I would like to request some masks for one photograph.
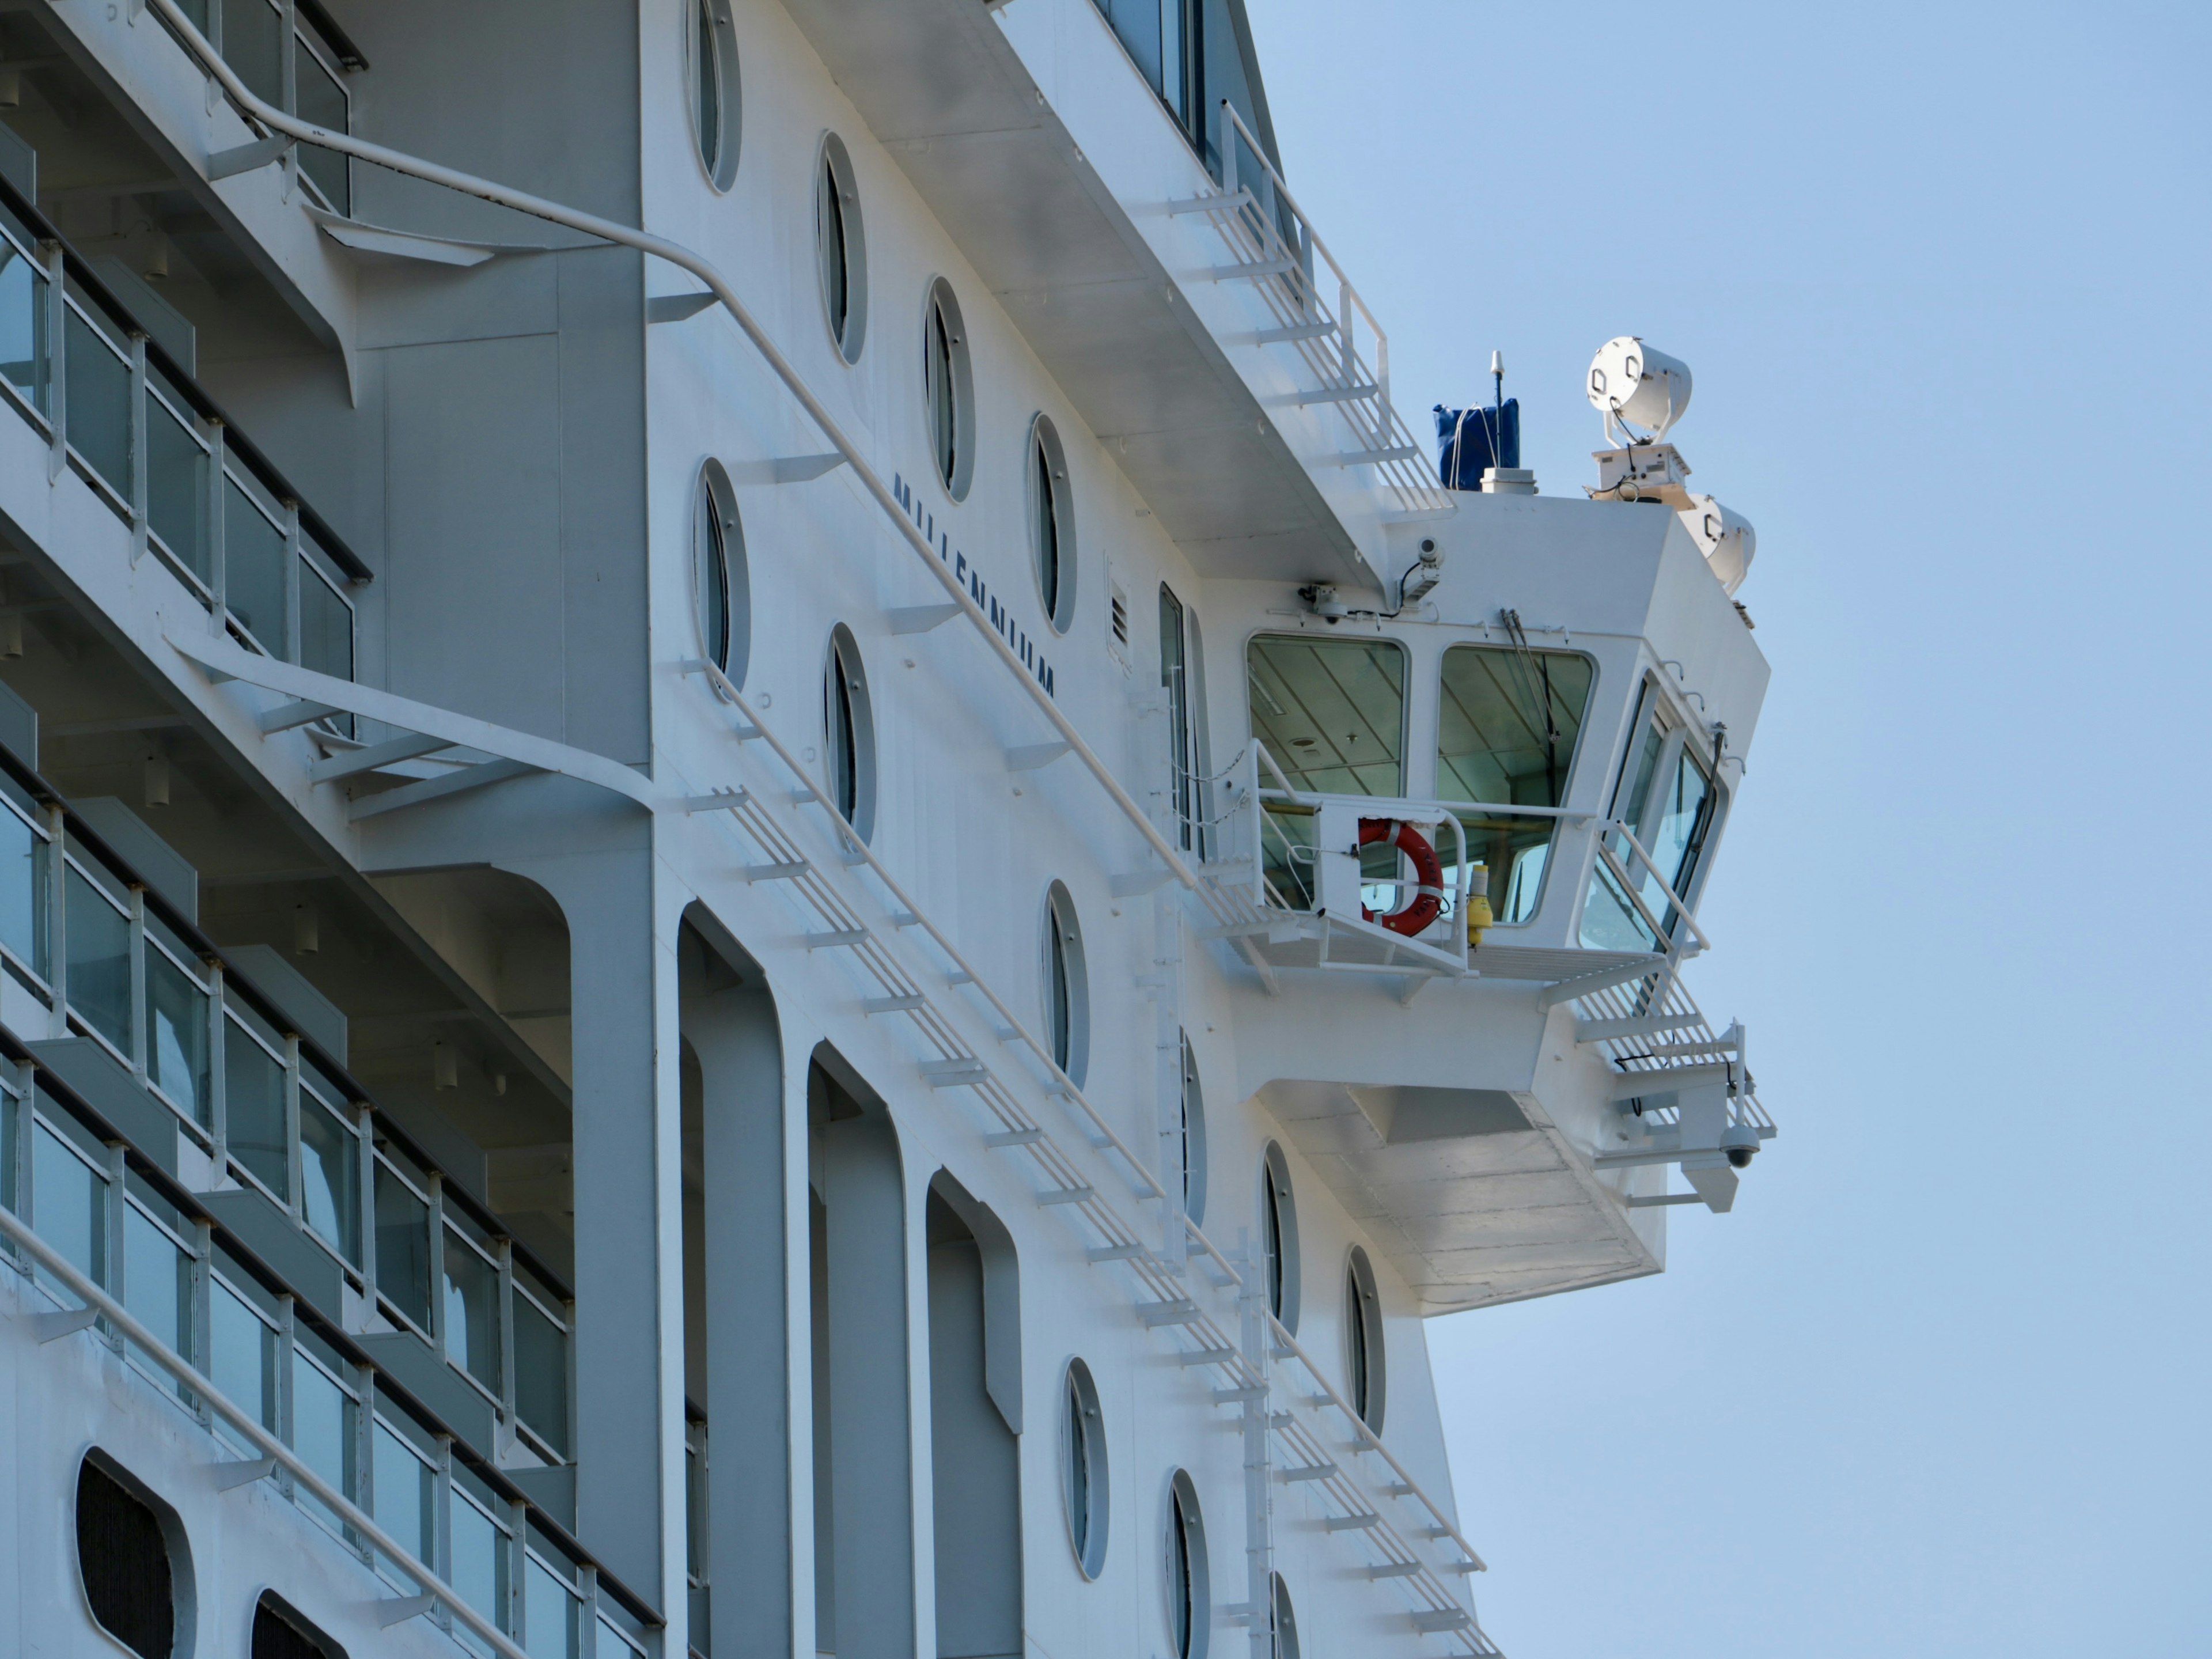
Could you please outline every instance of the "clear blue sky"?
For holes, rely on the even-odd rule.
[[[2212,6],[1957,3],[1573,5],[1471,0],[1250,0],[1288,177],[1392,335],[1395,392],[1409,411],[1484,396],[1489,351],[1502,349],[1541,486],[1563,495],[1590,481],[1599,426],[1579,387],[1595,347],[1632,331],[1692,366],[1695,404],[1675,433],[1698,480],[1755,522],[1760,551],[1744,592],[1776,677],[1703,915],[1718,946],[1692,974],[1708,1012],[1746,1020],[1762,1097],[1783,1124],[1729,1217],[1674,1211],[1669,1272],[1659,1279],[1431,1322],[1463,1517],[1492,1571],[1474,1581],[1485,1624],[1515,1659],[2212,1655],[2205,1131],[2212,873],[2206,829],[2212,338],[2206,312]]]

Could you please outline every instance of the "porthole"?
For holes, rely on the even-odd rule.
[[[842,140],[834,133],[824,136],[816,170],[815,197],[817,250],[821,292],[831,337],[841,356],[849,364],[859,362],[866,334],[867,283],[865,236],[856,184],[849,157]]]
[[[256,1604],[251,1635],[250,1659],[347,1659],[344,1650],[275,1594],[264,1591]]]
[[[726,191],[734,179],[739,152],[741,102],[733,24],[728,0],[693,0],[690,7],[686,41],[691,110],[697,149],[702,165],[716,191]]]
[[[1279,1145],[1269,1142],[1263,1156],[1261,1200],[1261,1234],[1268,1310],[1285,1330],[1296,1334],[1300,1288],[1298,1231],[1295,1201],[1287,1162]]]
[[[1054,1061],[1079,1088],[1086,1075],[1090,1030],[1087,970],[1080,926],[1072,898],[1063,885],[1055,881],[1048,890],[1043,943],[1042,981],[1045,993],[1046,1026]]]
[[[1187,1473],[1177,1469],[1170,1480],[1165,1540],[1164,1582],[1172,1659],[1206,1659],[1212,1619],[1209,1564],[1203,1517],[1194,1485]]]
[[[824,676],[824,713],[828,790],[837,811],[864,842],[872,836],[876,793],[874,730],[867,684],[858,647],[848,629],[841,624],[833,632]]]
[[[939,478],[955,501],[965,499],[973,475],[974,392],[970,358],[962,313],[950,284],[940,276],[931,283],[925,308],[923,382],[930,445]]]
[[[1040,413],[1032,422],[1027,469],[1027,500],[1034,567],[1045,612],[1055,631],[1065,633],[1073,621],[1076,587],[1075,528],[1066,455],[1050,418]]]
[[[1300,1659],[1300,1650],[1295,1613],[1286,1583],[1279,1574],[1270,1574],[1269,1610],[1270,1650],[1271,1659]]]
[[[710,459],[702,467],[695,505],[693,545],[693,611],[702,653],[735,684],[744,685],[750,650],[749,573],[741,522],[731,480],[720,462]]]
[[[1382,1322],[1375,1276],[1364,1250],[1355,1245],[1349,1253],[1345,1283],[1345,1319],[1348,1392],[1354,1411],[1370,1429],[1381,1432],[1385,1403],[1386,1371]]]
[[[1203,1225],[1206,1205],[1207,1171],[1206,1133],[1203,1094],[1194,1052],[1186,1034],[1181,1041],[1181,1141],[1183,1207],[1193,1224]]]
[[[1102,1413],[1095,1384],[1086,1364],[1078,1358],[1068,1361],[1062,1393],[1062,1479],[1064,1504],[1071,1545],[1084,1577],[1096,1580],[1104,1565],[1109,1517],[1109,1480]]]
[[[75,1522],[81,1580],[91,1614],[102,1629],[141,1659],[189,1659],[194,1626],[191,1565],[182,1523],[173,1511],[106,1455],[94,1450],[81,1462],[76,1494]]]

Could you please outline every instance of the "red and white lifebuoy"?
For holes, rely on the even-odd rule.
[[[1365,817],[1359,822],[1358,846],[1390,842],[1413,863],[1419,884],[1411,901],[1395,911],[1383,915],[1362,905],[1362,919],[1410,937],[1419,934],[1435,921],[1441,910],[1444,894],[1442,866],[1432,845],[1414,825],[1401,821]]]

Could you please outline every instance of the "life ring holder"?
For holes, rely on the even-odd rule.
[[[1442,864],[1432,844],[1414,824],[1396,819],[1364,818],[1359,821],[1358,845],[1361,847],[1386,842],[1393,845],[1413,863],[1419,885],[1412,900],[1395,911],[1381,914],[1362,904],[1361,919],[1407,937],[1416,936],[1431,926],[1441,913],[1444,894]]]

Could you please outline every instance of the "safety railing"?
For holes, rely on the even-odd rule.
[[[606,1575],[572,1537],[529,1503],[489,1458],[470,1450],[448,1425],[386,1376],[342,1328],[317,1312],[177,1182],[0,1031],[0,1257],[23,1277],[20,1296],[51,1300],[57,1310],[33,1316],[32,1333],[41,1344],[87,1333],[116,1349],[172,1405],[207,1431],[221,1488],[270,1481],[391,1589],[379,1613],[385,1626],[426,1616],[471,1650],[504,1659],[646,1655],[658,1620],[652,1607]]]
[[[160,1109],[156,1121],[209,1171],[207,1186],[256,1193],[393,1332],[412,1334],[480,1401],[496,1441],[512,1441],[548,1466],[570,1456],[573,1292],[442,1171],[320,1046],[12,755],[0,749],[0,1014],[27,1040],[76,1038],[92,1043]]]
[[[1351,447],[1336,459],[1341,465],[1372,467],[1406,513],[1448,513],[1453,503],[1435,477],[1435,468],[1391,401],[1388,336],[1231,103],[1224,99],[1218,112],[1222,194],[1177,205],[1178,210],[1202,210],[1221,234],[1233,258],[1216,276],[1252,281],[1273,315],[1274,326],[1261,331],[1261,342],[1291,348],[1318,386],[1298,395],[1302,403],[1334,403],[1351,431]]]
[[[350,94],[344,76],[368,66],[364,57],[319,0],[178,0],[185,15],[258,96],[292,114],[339,132],[350,131]],[[310,150],[288,156],[286,164],[324,205],[339,215],[349,215],[351,197],[349,159],[329,150]]]
[[[1268,1353],[1249,1356],[1230,1334],[1242,1316],[1218,1317],[1197,1300],[1192,1269],[1232,1304],[1254,1293],[1250,1273],[1180,1211],[1176,1195],[1136,1154],[1034,1033],[846,822],[805,763],[768,727],[756,707],[711,663],[686,664],[730,709],[746,787],[690,798],[689,809],[728,823],[750,847],[743,868],[749,880],[775,883],[805,918],[808,949],[837,951],[866,984],[864,1014],[908,1021],[921,1048],[918,1079],[933,1088],[969,1090],[983,1114],[982,1145],[1025,1160],[1042,1182],[1037,1201],[1081,1227],[1091,1262],[1127,1273],[1138,1314],[1149,1328],[1182,1338],[1182,1363],[1194,1375],[1212,1370],[1220,1386],[1206,1383],[1217,1404],[1249,1404],[1280,1385],[1297,1410],[1262,1413],[1294,1467],[1311,1474],[1310,1490],[1340,1510],[1329,1527],[1364,1542],[1376,1556],[1368,1576],[1397,1584],[1413,1601],[1409,1617],[1422,1633],[1448,1636],[1470,1656],[1498,1653],[1447,1577],[1482,1565],[1449,1515],[1366,1425],[1311,1356],[1278,1325]],[[1106,1194],[1113,1182],[1125,1182],[1137,1202],[1163,1205],[1157,1245]],[[954,998],[975,998],[967,1013],[996,1032],[995,1051],[1020,1054],[1027,1064],[1014,1072],[966,1034]],[[1090,1156],[1066,1146],[1030,1103],[1054,1101],[1070,1114]],[[1348,1428],[1358,1455],[1379,1461],[1389,1477],[1377,1480],[1331,1450]],[[1277,1383],[1273,1361],[1295,1360],[1318,1392]],[[774,763],[742,758],[757,745]],[[903,939],[924,947],[915,962]]]
[[[72,469],[132,532],[132,559],[152,554],[243,642],[261,653],[345,679],[355,677],[355,617],[349,587],[369,578],[368,568],[85,264],[12,182],[0,177],[0,398],[49,443],[51,477]]]

